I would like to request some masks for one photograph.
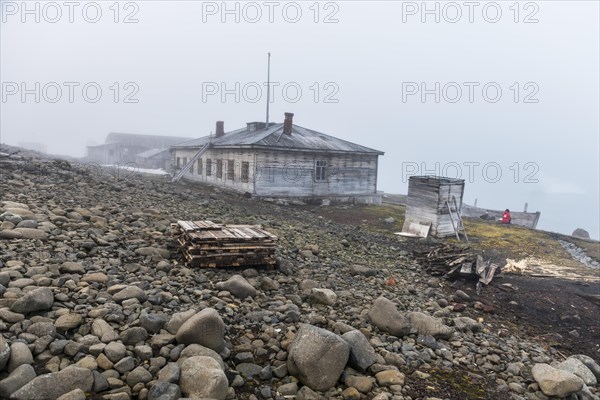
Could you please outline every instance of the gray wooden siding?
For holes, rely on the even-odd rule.
[[[257,155],[257,174],[255,194],[261,196],[296,197],[343,195],[363,195],[376,193],[377,165],[377,156],[322,154],[299,152],[259,151]],[[323,181],[315,181],[315,164],[317,160],[327,161],[327,178]]]
[[[183,179],[222,186],[241,192],[249,192],[255,195],[267,197],[291,197],[371,195],[376,194],[377,166],[377,155],[340,154],[322,154],[305,152],[254,150],[225,150],[211,149],[201,156],[203,169],[202,174],[198,174],[196,162],[193,168],[184,175]],[[326,181],[315,182],[315,160],[326,160],[328,165]],[[173,166],[179,156],[183,167],[183,158],[190,159],[196,154],[194,149],[174,149],[173,154]],[[227,160],[234,160],[235,180],[227,180]],[[248,182],[241,182],[242,162],[249,162],[249,173]],[[223,175],[220,180],[216,174],[216,159],[223,159]],[[206,161],[212,159],[213,172],[211,176],[206,176]]]
[[[246,151],[221,150],[210,149],[201,156],[202,164],[202,172],[200,175],[197,170],[198,162],[194,164],[193,168],[184,174],[183,179],[199,182],[203,182],[228,188],[236,191],[254,193],[254,172],[252,166],[254,163],[254,153]],[[180,157],[182,161],[184,157],[189,160],[195,155],[196,151],[188,149],[177,149],[173,152],[174,156],[173,164],[176,165],[176,158]],[[250,164],[248,182],[242,182],[242,162],[247,162]],[[230,159],[234,162],[234,180],[229,180],[227,174],[227,163]],[[217,178],[217,159],[223,160],[223,173],[221,178]],[[206,175],[207,163],[207,159],[212,159],[212,175]]]
[[[405,219],[405,231],[411,222],[415,222],[423,224],[431,223],[430,235],[440,237],[454,235],[454,231],[448,208],[446,201],[450,203],[453,212],[457,211],[456,210],[452,201],[453,195],[456,199],[457,207],[461,209],[464,187],[464,183],[456,183],[433,179],[420,179],[412,176],[409,180],[408,194],[406,201],[407,208]]]

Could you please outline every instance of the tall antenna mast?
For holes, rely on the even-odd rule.
[[[268,56],[268,63],[267,84],[267,95],[266,116],[266,125],[265,129],[269,129],[269,113],[270,93],[270,58],[271,56],[269,51]]]

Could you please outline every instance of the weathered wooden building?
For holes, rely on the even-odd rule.
[[[113,132],[108,134],[103,144],[87,147],[87,158],[89,161],[96,162],[103,165],[118,163],[123,164],[149,161],[150,165],[138,165],[144,168],[166,168],[170,166],[170,155],[168,150],[171,145],[192,139],[187,137],[180,137],[118,133]],[[148,153],[152,149],[152,154]],[[142,157],[138,157],[141,153]]]
[[[286,113],[284,123],[249,122],[246,127],[225,133],[223,121],[217,122],[215,134],[175,145],[171,147],[173,170],[175,177],[219,186],[260,197],[292,198],[307,201],[321,201],[325,199],[335,202],[349,202],[381,204],[381,196],[377,191],[378,158],[383,152],[369,148],[293,124],[293,113]]]
[[[464,180],[435,176],[411,176],[409,179],[408,192],[406,200],[406,213],[403,231],[408,231],[410,223],[415,223],[423,225],[427,225],[431,224],[429,234],[435,237],[442,237],[455,235],[451,212],[454,215],[461,210],[464,191]],[[458,224],[456,218],[454,224]]]

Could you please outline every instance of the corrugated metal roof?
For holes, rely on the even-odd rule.
[[[283,135],[283,123],[272,124],[268,129],[259,129],[252,132],[245,128],[225,133],[225,135],[219,138],[212,136],[207,136],[176,144],[171,147],[176,148],[193,148],[202,146],[210,140],[214,148],[225,147],[261,147],[273,149],[325,151],[334,152],[349,152],[370,153],[383,155],[384,152],[363,146],[296,125],[292,125],[292,135]]]

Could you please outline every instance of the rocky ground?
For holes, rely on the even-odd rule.
[[[0,333],[0,399],[176,399],[180,398],[247,399],[546,399],[551,398],[598,399],[600,373],[597,330],[578,348],[558,348],[562,338],[549,328],[550,337],[523,328],[529,321],[515,321],[499,307],[484,301],[483,296],[512,288],[488,287],[479,299],[470,282],[458,284],[427,276],[411,258],[414,243],[360,224],[343,224],[321,216],[309,209],[249,199],[209,188],[181,184],[173,185],[158,177],[119,173],[30,156],[28,161],[4,148],[0,157]],[[180,219],[234,223],[258,223],[279,236],[278,268],[198,270],[185,267],[173,246],[170,224]],[[591,302],[572,305],[597,313],[599,307]]]

